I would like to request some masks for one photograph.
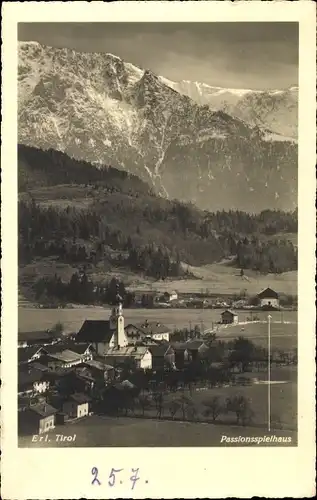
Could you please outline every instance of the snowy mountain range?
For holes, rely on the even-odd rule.
[[[256,108],[252,100],[257,93],[246,91],[235,100],[231,99],[230,106],[238,107],[249,116],[238,117],[236,111],[228,113],[211,102],[200,104],[197,97],[185,95],[197,84],[176,84],[124,61],[115,55],[102,53],[89,54],[68,49],[47,47],[35,42],[19,42],[18,88],[19,100],[19,142],[30,146],[59,149],[76,158],[100,164],[109,164],[136,174],[154,186],[159,194],[192,202],[205,209],[237,209],[256,211],[268,208],[293,209],[297,202],[297,161],[296,126],[288,128],[289,137],[280,134],[280,128],[267,125],[281,122],[282,106],[276,104],[276,115],[272,107],[266,122],[262,117],[263,124],[251,119],[255,108],[264,115],[264,103],[268,94],[273,101],[275,93],[262,94]],[[236,95],[229,89],[222,89],[229,107],[229,95]]]
[[[298,86],[292,86],[284,90],[268,90],[234,89],[211,86],[205,83],[188,81],[184,80],[179,82],[174,82],[163,77],[160,77],[162,82],[179,92],[189,97],[201,105],[208,104],[212,109],[224,111],[245,121],[252,126],[257,126],[267,128],[278,134],[281,134],[287,137],[297,138],[298,110]]]

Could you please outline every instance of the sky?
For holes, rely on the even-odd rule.
[[[188,80],[203,82],[214,86],[257,89],[277,89],[286,88],[298,84],[298,23],[256,22],[234,23],[180,23],[20,23],[17,35],[20,41],[37,41],[48,46],[65,47],[86,52],[110,52],[144,69],[150,69],[155,73],[175,81]]]

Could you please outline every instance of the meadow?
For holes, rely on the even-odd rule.
[[[278,369],[273,368],[271,372],[271,425],[271,429],[296,430],[297,422],[297,375],[295,367],[290,373],[290,368]],[[250,400],[251,408],[254,413],[253,422],[256,427],[263,429],[267,429],[268,423],[268,392],[267,373],[260,373],[254,372],[249,374],[250,378],[258,379],[258,382],[248,386],[235,386],[223,387],[201,390],[193,390],[190,395],[198,410],[203,407],[203,401],[210,400],[213,396],[218,396],[223,399],[230,398],[238,394],[244,396]],[[227,415],[222,415],[219,417],[222,423],[227,423],[229,429],[234,423],[236,417],[232,414]],[[169,394],[170,399],[175,398],[175,394]]]
[[[297,445],[297,432],[290,430],[279,430],[268,432],[267,430],[249,427],[218,425],[199,423],[172,421],[162,421],[146,419],[120,417],[116,418],[95,415],[73,423],[58,427],[49,434],[49,442],[31,442],[32,436],[19,437],[18,443],[19,447],[30,447],[34,448],[47,447],[139,447],[210,446],[238,446],[221,442],[222,436],[234,437],[239,436],[248,437],[257,436],[262,437],[267,436],[292,437],[291,447]],[[75,442],[56,442],[56,434],[72,435],[76,434]],[[278,444],[271,443],[264,446],[278,446]],[[262,446],[260,443],[252,446]]]
[[[297,295],[297,271],[291,271],[279,274],[266,274],[246,269],[243,277],[240,276],[240,270],[234,267],[230,261],[223,261],[218,263],[197,267],[185,265],[185,269],[189,271],[196,278],[184,280],[175,280],[169,279],[162,282],[152,282],[148,281],[143,283],[138,279],[130,282],[130,288],[136,291],[148,288],[162,292],[174,289],[180,293],[208,293],[218,295],[232,295],[241,293],[242,289],[247,295],[255,295],[265,288],[270,287],[278,292],[293,295]]]
[[[19,331],[31,331],[51,328],[58,321],[62,322],[66,333],[78,331],[86,319],[108,319],[110,314],[110,308],[93,306],[89,307],[85,306],[77,306],[72,308],[58,309],[48,309],[19,307]],[[171,329],[193,326],[197,324],[204,330],[212,328],[220,319],[222,309],[147,309],[137,308],[135,309],[125,309],[124,313],[125,319],[125,324],[132,322],[140,322],[146,319],[163,323]],[[276,335],[286,335],[296,336],[296,331],[297,313],[294,311],[280,313],[282,312],[271,312],[272,320],[272,337]],[[267,327],[266,323],[253,323],[249,325],[228,326],[227,328],[219,328],[218,336],[243,335],[255,336],[257,333],[259,337],[266,337]],[[237,311],[239,318],[239,322],[245,322],[250,315],[250,311]],[[261,321],[267,321],[267,312],[255,312]],[[283,320],[285,324],[279,324]]]

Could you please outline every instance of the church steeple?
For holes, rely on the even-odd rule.
[[[123,305],[123,299],[120,294],[119,283],[117,279],[116,286],[116,292],[115,304],[112,309],[110,317],[110,329],[113,330],[113,335],[111,344],[113,344],[113,346],[118,348],[126,346],[128,344],[128,340],[125,333],[124,328]]]

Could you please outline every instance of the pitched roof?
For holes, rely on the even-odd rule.
[[[29,410],[29,411],[33,412],[42,417],[47,417],[55,414],[59,411],[57,409],[48,404],[43,402],[44,403],[39,403],[30,407]]]
[[[81,355],[77,353],[68,349],[65,349],[65,350],[52,354],[49,355],[50,358],[66,363],[69,362],[81,361]]]
[[[176,342],[171,344],[172,348],[173,346],[174,351],[186,351],[188,348],[188,344],[187,346],[186,342]]]
[[[69,343],[65,344],[65,348],[66,348],[78,354],[82,355],[87,351],[90,346],[91,348],[91,344],[87,342],[86,343],[82,343],[68,342]]]
[[[186,343],[188,349],[191,350],[197,350],[203,347],[206,347],[208,350],[208,347],[203,340],[199,340],[193,339],[195,340],[188,340]]]
[[[118,349],[116,347],[110,348],[108,349],[106,353],[105,352],[106,357],[116,356],[129,357],[133,357],[136,359],[141,359],[148,350],[149,350],[147,346],[140,346],[137,345],[133,346],[129,346]]]
[[[91,401],[91,398],[87,395],[83,393],[75,393],[70,396],[70,399],[80,404],[82,404]]]
[[[261,298],[278,298],[278,294],[272,289],[268,287],[269,288],[267,288],[258,294],[258,297]]]
[[[92,342],[110,342],[113,332],[110,328],[110,320],[85,320],[83,324],[76,337],[75,343]]]
[[[104,371],[113,370],[113,366],[107,364],[103,361],[93,360],[88,360],[90,361],[85,361],[85,363],[84,364],[89,367],[92,368]]]
[[[152,321],[154,322],[150,322],[146,320],[147,321],[145,321],[141,323],[131,323],[126,326],[126,328],[129,326],[133,326],[145,335],[149,335],[150,336],[156,334],[158,334],[171,333],[170,329],[166,326],[165,325],[158,322]]]
[[[41,352],[42,348],[40,347],[27,347],[25,348],[19,348],[18,351],[18,363],[23,363],[32,360],[33,356],[40,352]]]
[[[228,313],[232,315],[233,316],[237,316],[237,313],[231,310],[227,309],[221,313],[221,316],[225,314],[229,314]]]
[[[43,374],[41,371],[32,368],[28,370],[19,370],[18,375],[18,386],[19,390],[28,389],[28,388],[32,388],[34,383],[42,380]]]
[[[54,344],[45,346],[43,347],[43,351],[48,354],[55,354],[62,351],[62,350],[66,348],[66,343],[61,341]]]
[[[30,366],[36,370],[43,372],[46,372],[50,370],[47,366],[39,362],[35,361],[31,363],[30,362]]]
[[[152,356],[157,357],[164,357],[168,351],[173,349],[170,345],[166,344],[162,344],[158,345],[153,345],[149,347],[149,351],[151,352]]]

